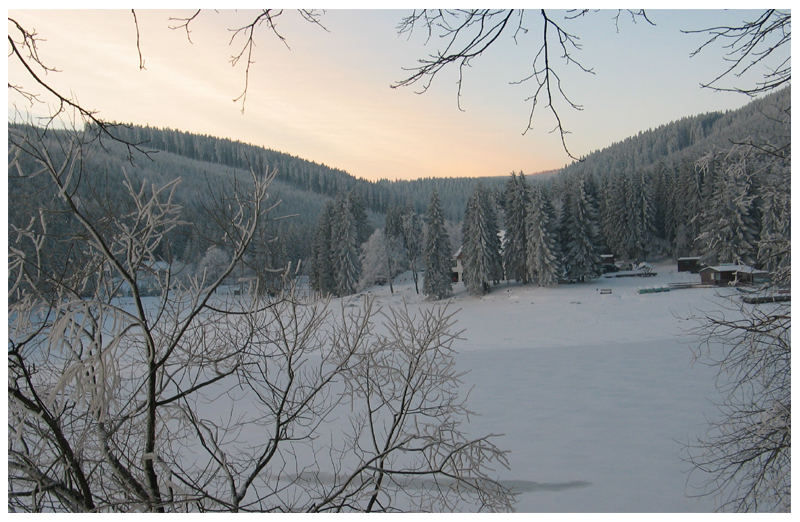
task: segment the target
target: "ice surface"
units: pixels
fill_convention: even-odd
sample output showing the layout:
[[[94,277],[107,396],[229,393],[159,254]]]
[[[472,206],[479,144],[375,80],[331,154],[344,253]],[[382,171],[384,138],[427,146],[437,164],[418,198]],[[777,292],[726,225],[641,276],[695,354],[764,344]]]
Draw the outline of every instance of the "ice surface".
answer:
[[[479,415],[472,418],[467,430],[472,434],[503,433],[498,445],[510,451],[511,470],[499,470],[499,476],[519,491],[517,511],[552,512],[706,512],[715,509],[714,498],[691,496],[699,493],[686,486],[690,466],[682,460],[684,444],[703,435],[708,419],[715,415],[714,400],[718,398],[712,368],[694,362],[688,330],[697,324],[688,317],[718,308],[718,294],[728,289],[694,288],[638,295],[639,286],[699,280],[698,274],[678,273],[675,263],[654,265],[657,276],[642,280],[638,278],[600,279],[588,283],[546,288],[508,284],[495,287],[491,293],[482,297],[468,296],[461,284],[456,285],[452,305],[460,309],[457,318],[465,339],[457,344],[459,367],[469,371],[463,382],[465,390],[472,388],[469,404]],[[414,294],[413,284],[402,284],[392,297],[387,286],[370,289],[386,305],[406,299],[414,306],[431,306]],[[600,288],[613,290],[610,294],[600,294]]]

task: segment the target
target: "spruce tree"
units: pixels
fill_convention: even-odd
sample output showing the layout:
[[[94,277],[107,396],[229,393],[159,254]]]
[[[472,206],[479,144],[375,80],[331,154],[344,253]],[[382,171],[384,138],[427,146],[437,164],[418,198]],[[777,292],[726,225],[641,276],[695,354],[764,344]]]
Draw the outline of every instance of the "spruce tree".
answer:
[[[596,218],[592,203],[586,191],[582,180],[577,180],[576,191],[571,199],[572,207],[567,224],[569,239],[565,257],[568,261],[567,276],[578,281],[583,281],[596,277],[599,273],[600,260],[596,248]]]
[[[402,216],[401,222],[401,226],[403,237],[403,242],[413,278],[416,293],[419,294],[418,276],[419,264],[420,258],[422,254],[422,222],[420,217],[409,206]]]
[[[526,266],[527,252],[526,218],[529,196],[529,189],[522,173],[518,177],[512,172],[511,179],[506,183],[504,207],[505,213],[505,234],[503,244],[503,262],[505,269],[506,278],[528,283],[528,270]]]
[[[500,245],[493,204],[483,186],[479,184],[468,201],[464,219],[463,229],[464,243],[463,247],[464,283],[470,293],[475,294],[482,294],[489,291],[491,281],[498,281],[502,276],[502,261],[500,253]]]
[[[358,232],[356,220],[352,212],[349,198],[341,197],[337,199],[332,227],[332,257],[335,281],[335,295],[340,296],[348,295],[355,292],[360,277],[361,267],[359,252]]]
[[[489,272],[489,277],[494,284],[497,284],[504,279],[504,273],[502,259],[502,246],[499,231],[499,226],[497,217],[496,204],[490,192],[485,189],[482,189],[481,204],[485,221],[485,227],[483,227],[483,238],[482,243],[484,247],[484,254],[488,260]]]
[[[431,199],[426,218],[427,224],[423,252],[423,257],[426,268],[423,287],[424,294],[435,299],[439,299],[449,296],[452,292],[452,281],[451,277],[452,267],[452,257],[450,249],[449,238],[445,228],[441,207],[437,193],[434,191]]]
[[[773,273],[773,280],[782,278],[782,272],[789,271],[791,264],[791,245],[790,241],[791,231],[791,203],[790,191],[786,190],[790,183],[788,176],[776,175],[772,176],[765,185],[761,195],[762,205],[760,238],[759,236],[757,258],[759,267]],[[785,173],[789,173],[788,167]],[[775,277],[777,272],[779,277]]]
[[[745,153],[735,150],[733,156],[705,158],[701,166],[706,171],[706,180],[714,185],[708,190],[711,195],[707,201],[702,217],[702,228],[697,240],[704,250],[704,256],[709,262],[754,264],[757,253],[758,224],[754,217],[754,196],[752,173],[749,168],[749,159]]]
[[[654,208],[652,202],[651,192],[642,172],[632,176],[628,186],[630,191],[627,197],[627,203],[626,207],[628,211],[627,219],[629,224],[628,247],[627,255],[632,259],[638,261],[644,260],[651,249],[654,238]]]
[[[351,211],[356,224],[358,243],[360,245],[367,241],[373,231],[369,228],[367,215],[363,197],[352,190],[348,195],[348,199]]]
[[[536,188],[533,193],[528,203],[528,208],[526,217],[527,241],[527,266],[529,280],[541,286],[555,286],[562,274],[556,238],[553,228],[556,223],[554,219],[553,209],[548,197],[540,188]]]
[[[333,202],[328,202],[320,216],[314,236],[312,250],[311,275],[310,280],[313,289],[323,294],[330,294],[335,293],[336,288],[333,261],[332,236],[332,226],[335,216],[335,206]]]

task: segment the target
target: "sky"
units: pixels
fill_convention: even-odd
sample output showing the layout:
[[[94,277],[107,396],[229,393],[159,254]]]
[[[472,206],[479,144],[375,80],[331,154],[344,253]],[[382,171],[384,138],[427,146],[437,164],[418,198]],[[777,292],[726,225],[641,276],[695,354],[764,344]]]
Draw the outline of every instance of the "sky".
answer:
[[[246,24],[254,12],[204,11],[191,23],[190,42],[185,31],[171,28],[170,17],[189,16],[193,11],[136,9],[144,68],[140,70],[133,14],[128,10],[9,10],[9,16],[44,39],[39,43],[40,59],[59,70],[45,74],[47,81],[108,120],[184,130],[256,144],[338,168],[365,179],[407,179],[444,176],[498,176],[520,171],[530,174],[561,168],[572,161],[561,145],[552,117],[540,106],[534,114],[534,128],[525,134],[533,84],[510,84],[528,74],[541,38],[541,19],[535,11],[525,14],[526,35],[503,35],[485,55],[474,60],[464,76],[459,111],[455,69],[442,71],[427,92],[419,95],[417,87],[391,88],[418,59],[435,52],[440,42],[435,36],[427,44],[422,31],[409,37],[397,35],[397,25],[409,10],[329,10],[320,18],[325,30],[288,11],[276,21],[286,45],[264,28],[258,31],[245,104],[233,101],[245,87],[244,65],[232,66],[230,60],[244,42],[232,38],[231,28]],[[555,64],[565,90],[581,111],[558,106],[571,153],[580,157],[647,129],[702,112],[737,108],[751,101],[744,95],[713,92],[698,86],[722,71],[724,51],[717,45],[692,58],[689,54],[703,42],[701,36],[682,34],[680,29],[696,29],[753,18],[753,12],[648,10],[654,26],[622,17],[617,29],[611,11],[601,11],[563,24],[583,45],[573,55],[595,74],[584,73],[558,59]],[[42,93],[43,104],[31,105],[9,90],[9,119],[21,113],[45,114],[54,102]],[[8,82],[36,90],[19,63],[8,59]],[[563,21],[564,12],[554,12]]]

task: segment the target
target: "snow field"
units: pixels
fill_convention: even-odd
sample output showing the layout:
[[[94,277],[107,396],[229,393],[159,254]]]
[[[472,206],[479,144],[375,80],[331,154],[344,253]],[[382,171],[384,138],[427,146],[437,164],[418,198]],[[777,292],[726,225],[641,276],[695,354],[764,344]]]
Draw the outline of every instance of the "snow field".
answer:
[[[544,288],[507,283],[496,286],[487,296],[468,296],[461,284],[455,285],[451,306],[459,309],[456,317],[464,340],[456,344],[458,366],[467,372],[463,389],[471,391],[469,405],[476,413],[467,429],[474,436],[490,433],[503,434],[497,444],[510,451],[511,470],[498,470],[498,475],[520,491],[516,510],[527,512],[707,512],[715,508],[714,498],[691,496],[699,493],[687,484],[689,464],[682,460],[684,445],[700,437],[715,414],[714,400],[718,397],[714,369],[695,362],[689,330],[698,324],[689,317],[718,308],[717,297],[730,289],[694,288],[639,295],[638,289],[671,282],[700,280],[696,274],[677,273],[674,263],[655,265],[656,277],[599,278],[587,283]],[[388,286],[371,290],[382,305],[407,301],[411,307],[433,305],[417,297],[412,284],[397,282],[395,295],[390,296]]]

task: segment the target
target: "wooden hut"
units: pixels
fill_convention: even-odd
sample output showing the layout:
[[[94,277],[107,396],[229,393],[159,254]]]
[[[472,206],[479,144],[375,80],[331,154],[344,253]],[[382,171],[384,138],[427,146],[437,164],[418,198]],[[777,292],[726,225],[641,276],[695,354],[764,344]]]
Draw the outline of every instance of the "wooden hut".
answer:
[[[745,284],[756,284],[765,282],[769,280],[769,273],[746,265],[728,264],[712,266],[703,268],[699,272],[703,284],[708,284],[722,286]]]
[[[701,267],[700,264],[700,257],[681,257],[677,259],[678,272],[685,272],[698,273]]]

